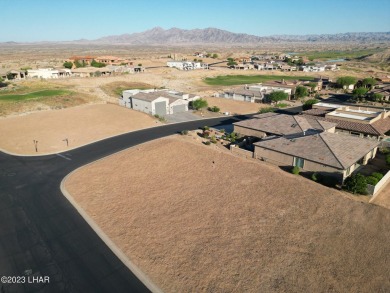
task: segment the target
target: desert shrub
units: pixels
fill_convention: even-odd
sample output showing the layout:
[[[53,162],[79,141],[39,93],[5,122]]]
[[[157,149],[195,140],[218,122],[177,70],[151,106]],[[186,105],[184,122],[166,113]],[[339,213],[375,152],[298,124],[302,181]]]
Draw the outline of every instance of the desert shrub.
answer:
[[[206,130],[204,131],[203,132],[203,136],[204,138],[208,138],[210,134],[210,131]]]
[[[182,130],[181,133],[181,135],[187,135],[188,134],[188,130]]]
[[[220,110],[220,108],[216,106],[212,106],[214,107],[209,107],[208,110],[212,112],[219,112]]]
[[[289,106],[287,103],[280,103],[275,106],[278,108],[285,108]]]
[[[209,130],[210,128],[208,126],[204,126],[203,128],[204,132],[205,130]]]
[[[266,107],[264,108],[260,108],[258,112],[258,113],[262,114],[264,113],[275,112],[276,109],[273,107]]]
[[[374,172],[370,175],[373,177],[377,178],[379,182],[383,177],[384,175],[382,173],[376,172]]]
[[[198,99],[192,102],[192,107],[197,110],[204,108],[206,108],[208,105],[207,101],[204,99]]]
[[[368,185],[369,184],[375,186],[378,182],[379,181],[376,177],[370,176],[369,176],[365,178]]]
[[[300,172],[300,168],[298,166],[294,166],[291,171],[292,174],[298,175]]]
[[[221,133],[225,133],[225,129],[220,129],[219,132]]]
[[[367,184],[366,177],[360,174],[356,174],[347,178],[344,183],[344,188],[348,191],[354,194],[367,194]]]
[[[217,142],[215,135],[213,135],[210,140],[212,144],[213,143],[216,144]]]
[[[302,106],[303,110],[307,110],[312,109],[312,105],[317,103],[320,101],[316,99],[310,99],[306,101]]]
[[[206,145],[210,145],[212,143],[210,141],[206,141],[204,144]]]
[[[311,178],[312,180],[317,182],[318,180],[318,174],[317,173],[313,173],[311,176]]]

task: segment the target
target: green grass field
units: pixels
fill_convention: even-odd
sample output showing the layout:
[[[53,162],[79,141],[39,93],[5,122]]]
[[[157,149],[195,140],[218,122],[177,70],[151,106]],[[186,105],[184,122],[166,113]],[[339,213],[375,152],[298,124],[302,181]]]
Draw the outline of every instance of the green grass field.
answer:
[[[324,59],[322,60],[329,59],[352,59],[359,58],[383,51],[385,49],[381,49],[377,48],[379,49],[367,49],[363,50],[345,51],[339,51],[333,50],[331,51],[307,52],[299,54],[299,55],[306,56],[310,59]]]
[[[42,90],[34,92],[23,94],[0,94],[0,101],[22,101],[26,100],[37,99],[45,97],[60,96],[68,95],[72,93],[71,92],[67,90],[58,89],[55,89],[51,90]]]
[[[315,77],[299,76],[289,76],[267,75],[228,75],[226,76],[218,76],[214,78],[204,78],[204,82],[209,85],[223,85],[227,86],[234,85],[249,84],[265,82],[269,81],[285,79],[286,80],[313,80]]]

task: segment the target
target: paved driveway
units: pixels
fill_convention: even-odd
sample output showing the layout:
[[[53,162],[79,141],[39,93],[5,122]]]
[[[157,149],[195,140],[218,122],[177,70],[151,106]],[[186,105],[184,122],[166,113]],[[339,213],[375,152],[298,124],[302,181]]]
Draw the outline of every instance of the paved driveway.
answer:
[[[190,111],[186,112],[183,112],[167,115],[164,116],[168,123],[174,123],[191,121],[203,119],[200,116],[196,115]]]

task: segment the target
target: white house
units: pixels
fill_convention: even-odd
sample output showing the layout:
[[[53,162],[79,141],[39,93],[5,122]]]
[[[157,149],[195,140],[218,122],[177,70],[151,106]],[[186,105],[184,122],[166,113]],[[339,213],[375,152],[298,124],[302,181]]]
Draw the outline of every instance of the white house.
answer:
[[[305,72],[321,72],[325,71],[325,67],[327,66],[318,64],[317,65],[309,66],[301,66],[301,70]]]
[[[186,112],[189,108],[189,102],[193,101],[200,98],[199,96],[180,92],[165,90],[157,90],[153,89],[145,90],[140,90],[137,89],[133,90],[129,90],[123,91],[122,97],[119,100],[119,105],[129,108],[147,113],[153,115],[162,115],[173,114],[181,112]]]
[[[174,61],[169,61],[167,62],[167,66],[171,68],[176,68],[180,70],[185,70],[204,69],[208,69],[208,65],[204,63],[199,62],[183,61],[178,61],[172,60]]]
[[[41,78],[46,79],[59,78],[59,70],[52,68],[41,68],[43,69],[38,69],[32,70],[32,69],[27,71],[27,77],[30,78]],[[70,75],[70,71],[68,68],[69,72],[69,76]]]

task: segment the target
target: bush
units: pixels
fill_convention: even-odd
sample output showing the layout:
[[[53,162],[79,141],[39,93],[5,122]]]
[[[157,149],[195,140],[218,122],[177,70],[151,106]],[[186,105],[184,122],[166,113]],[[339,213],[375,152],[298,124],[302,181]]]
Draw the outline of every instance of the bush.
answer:
[[[210,141],[206,141],[204,144],[206,145],[210,145],[212,143]]]
[[[258,112],[258,113],[262,114],[265,113],[274,112],[276,109],[273,107],[267,107],[265,108],[260,108]]]
[[[291,171],[292,174],[298,175],[300,172],[300,168],[298,166],[294,166]]]
[[[312,180],[317,182],[318,180],[318,174],[317,173],[313,173],[311,176],[311,178]]]
[[[280,103],[275,106],[278,108],[285,108],[289,106],[288,104],[284,103]]]
[[[367,182],[365,176],[364,176],[360,174],[355,174],[357,175],[353,175],[347,178],[344,183],[344,188],[350,192],[354,194],[367,194]]]
[[[201,108],[206,108],[208,106],[208,102],[206,100],[202,99],[198,99],[192,102],[192,107],[196,110],[203,109]]]
[[[383,154],[389,154],[390,153],[390,149],[386,147],[383,147],[379,149],[379,152]]]
[[[203,132],[203,136],[204,138],[208,138],[210,134],[210,131],[206,130],[204,131]]]
[[[377,172],[373,172],[371,175],[371,176],[376,178],[376,180],[377,178],[379,182],[383,177],[384,175],[381,173]]]
[[[212,142],[210,143],[216,144],[217,142],[215,135],[213,135],[210,140]]]
[[[63,63],[63,65],[65,68],[72,69],[73,65],[73,63],[69,61],[67,61]]]
[[[181,135],[187,135],[188,134],[188,130],[182,130],[181,133]]]
[[[225,133],[225,129],[220,129],[219,132],[221,133]]]
[[[372,176],[369,176],[365,178],[368,185],[369,184],[375,186],[378,182],[379,180],[376,178]]]
[[[202,128],[205,132],[205,130],[208,130],[211,129],[207,126],[205,126]]]
[[[220,108],[216,106],[212,106],[214,107],[209,107],[208,110],[212,112],[219,112],[220,110]]]
[[[320,101],[316,99],[310,99],[306,101],[302,106],[303,110],[307,110],[312,109],[312,105],[317,103]]]

